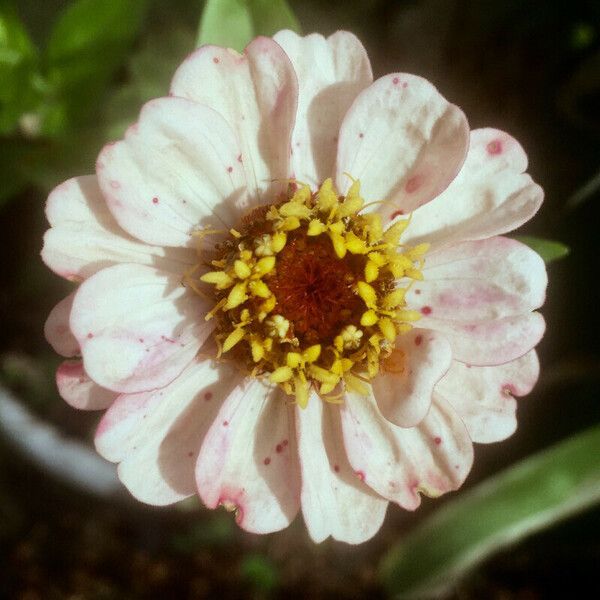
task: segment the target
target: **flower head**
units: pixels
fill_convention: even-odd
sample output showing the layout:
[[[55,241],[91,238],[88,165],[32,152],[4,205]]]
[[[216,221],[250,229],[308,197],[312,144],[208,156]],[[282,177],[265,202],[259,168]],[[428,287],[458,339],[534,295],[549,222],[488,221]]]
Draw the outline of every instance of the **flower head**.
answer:
[[[107,409],[95,437],[99,453],[118,464],[120,478],[135,497],[152,504],[165,505],[197,493],[208,507],[235,509],[239,525],[252,532],[270,532],[286,527],[301,509],[311,537],[318,542],[329,536],[351,543],[365,541],[380,528],[389,500],[411,511],[419,505],[421,492],[434,497],[461,486],[471,466],[474,442],[488,443],[506,438],[516,429],[514,396],[528,394],[538,376],[535,348],[545,324],[536,310],[543,302],[547,278],[541,258],[518,242],[501,236],[532,217],[542,203],[542,191],[525,172],[528,160],[519,144],[507,134],[490,128],[470,131],[464,115],[423,78],[396,72],[373,82],[367,54],[355,36],[341,31],[328,38],[282,31],[273,38],[256,38],[243,53],[208,45],[193,53],[176,72],[169,97],[149,102],[122,141],[106,146],[98,158],[95,175],[71,179],[52,191],[46,208],[50,225],[41,254],[50,268],[80,286],[53,309],[46,324],[47,340],[67,359],[57,371],[60,394],[77,409]]]

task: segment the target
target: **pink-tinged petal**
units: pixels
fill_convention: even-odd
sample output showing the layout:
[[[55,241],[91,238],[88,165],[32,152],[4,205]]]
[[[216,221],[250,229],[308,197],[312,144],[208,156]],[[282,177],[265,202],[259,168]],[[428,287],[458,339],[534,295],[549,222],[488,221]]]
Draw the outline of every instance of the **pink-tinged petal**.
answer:
[[[516,416],[516,402],[513,396],[524,396],[530,392],[538,379],[539,371],[539,363],[535,351],[531,351],[520,358],[502,365],[487,367],[470,367],[458,362],[453,362],[448,372],[436,386],[435,394],[447,400],[460,416],[466,427],[472,440],[479,443],[489,443],[504,440],[514,433],[517,425]]]
[[[276,193],[287,189],[285,180],[289,175],[290,140],[296,109],[298,89],[295,73],[289,59],[279,46],[270,38],[258,37],[249,44],[242,55],[232,50],[215,46],[203,46],[191,55],[177,70],[171,86],[171,94],[208,106],[221,114],[237,135],[240,145],[240,152],[232,166],[245,172],[249,192],[253,203],[274,199]]]
[[[547,276],[544,262],[538,254],[520,242],[506,238],[498,237],[485,240],[460,243],[434,253],[427,254],[423,271],[424,280],[415,283],[406,295],[408,305],[438,319],[472,321],[497,319],[507,316],[526,313],[541,306],[544,302],[547,283]]]
[[[234,133],[221,116],[211,108],[180,98],[161,98],[147,103],[142,109],[138,123],[128,129],[124,140],[105,146],[97,161],[98,182],[112,213],[121,227],[134,236],[150,244],[165,246],[187,246],[190,242],[190,234],[199,227],[210,225],[228,229],[236,224],[240,210],[248,206],[244,173],[238,158],[240,151]]]
[[[503,364],[520,357],[535,347],[542,337],[545,330],[545,323],[541,314],[534,312],[532,313],[512,316],[491,320],[468,322],[444,320],[431,317],[423,317],[419,322],[420,327],[435,330],[444,334],[450,343],[454,359],[467,364],[482,366],[487,366]]]
[[[71,330],[80,344],[85,370],[99,385],[118,392],[133,393],[164,386],[175,378],[192,359],[209,335],[214,325],[212,321],[206,322],[204,316],[209,308],[208,302],[181,285],[181,277],[143,265],[117,265],[103,270],[85,281],[76,292],[70,319]]]
[[[84,369],[81,361],[64,361],[58,368],[56,374],[56,381],[58,389],[60,395],[68,404],[77,409],[86,410],[102,410],[107,408],[113,403],[117,396],[116,393],[101,387],[92,381],[86,373]]]
[[[400,212],[408,213],[439,195],[455,177],[463,163],[468,148],[469,130],[465,116],[457,107],[447,102],[430,83],[420,77],[404,74],[391,74],[378,80],[360,94],[348,112],[341,126],[337,162],[336,181],[343,194],[351,182],[344,172],[359,180],[364,197],[370,201],[387,200],[379,209],[386,223]]]
[[[380,374],[372,381],[373,392],[380,411],[391,422],[401,427],[411,427],[419,423],[427,414],[431,405],[434,386],[447,371],[452,359],[451,347],[445,337],[430,330],[415,329],[397,338],[395,349],[390,356],[383,364]]]
[[[330,536],[337,540],[353,544],[364,542],[374,536],[382,525],[388,503],[363,483],[364,473],[352,469],[347,457],[342,435],[339,407],[321,401],[315,394],[310,399],[306,409],[296,409],[296,423],[302,480],[301,497],[302,512],[311,538],[318,543]]]
[[[522,148],[516,140],[504,132],[493,129],[479,129],[471,132],[471,140],[467,158],[458,176],[440,196],[414,213],[411,223],[403,239],[408,243],[430,242],[434,247],[442,247],[463,240],[483,239],[511,231],[528,221],[538,210],[543,200],[543,190],[524,172],[527,167],[527,158]]]
[[[70,328],[69,321],[75,293],[71,293],[57,304],[51,311],[45,323],[44,328],[45,338],[56,352],[62,356],[67,357],[72,357],[80,354],[79,344],[75,337],[72,333]]]
[[[120,463],[118,471],[120,479],[133,495],[141,501],[155,505],[167,505],[192,495],[196,492],[194,469],[201,444],[223,401],[240,381],[240,375],[233,368],[207,360],[201,362],[193,361],[173,382],[161,389],[143,393],[121,395],[109,409],[101,421],[96,434],[95,443],[100,454],[109,460]]]
[[[339,130],[343,117],[358,94],[372,83],[372,71],[366,51],[359,40],[351,33],[339,31],[327,38],[315,33],[302,38],[290,30],[277,32],[274,38],[290,58],[298,78],[299,93],[297,114],[292,140],[291,172],[300,181],[308,184],[314,189],[334,172]]]
[[[435,497],[460,487],[469,473],[473,460],[473,448],[466,429],[456,413],[443,399],[434,402],[427,416],[414,428],[400,428],[387,421],[380,412],[373,397],[367,398],[348,393],[341,410],[344,439],[349,459],[354,469],[363,474],[365,483],[382,496],[401,505],[404,509],[415,510],[420,504],[420,492]]]
[[[208,432],[201,447],[196,466],[196,479],[200,497],[210,509],[221,505],[236,512],[236,521],[243,529],[255,533],[266,533],[280,530],[287,526],[297,514],[300,500],[299,493],[300,480],[294,430],[293,409],[286,401],[286,396],[278,389],[266,386],[258,379],[246,379],[226,400]]]
[[[195,254],[191,249],[171,248],[163,248],[144,244],[133,238],[119,227],[107,206],[95,176],[83,176],[66,181],[54,189],[49,196],[46,207],[46,214],[51,227],[44,236],[44,246],[42,250],[42,259],[56,273],[68,279],[80,281],[92,275],[101,269],[120,263],[134,263],[150,265],[166,270],[180,273],[195,261]]]

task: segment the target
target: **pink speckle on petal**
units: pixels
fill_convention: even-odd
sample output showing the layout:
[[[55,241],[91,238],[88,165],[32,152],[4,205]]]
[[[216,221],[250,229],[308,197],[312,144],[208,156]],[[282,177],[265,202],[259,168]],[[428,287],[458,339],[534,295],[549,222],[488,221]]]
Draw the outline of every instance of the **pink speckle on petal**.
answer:
[[[403,88],[407,88],[408,86],[408,82],[403,82],[402,85]]]
[[[208,391],[206,393],[205,391],[204,397],[205,401],[209,401],[211,400],[213,396],[212,392]]]
[[[356,471],[355,472],[356,476],[360,479],[359,480],[364,482],[365,480],[365,474],[362,470],[358,470]]]
[[[393,84],[396,85],[400,82],[398,81],[400,81],[398,77],[394,77],[393,80]]]
[[[227,172],[230,173],[233,171],[233,167],[231,166],[230,165],[227,169]]]
[[[396,217],[404,215],[404,211],[402,210],[395,210],[390,216],[390,220],[394,220]]]
[[[340,471],[340,468],[338,464],[335,464],[333,468],[336,473]]]
[[[360,139],[364,138],[364,133],[362,132],[359,133],[359,138],[362,138]]]
[[[421,308],[421,313],[424,315],[430,315],[432,312],[432,308],[429,306],[425,306]]]
[[[158,197],[153,197],[152,200],[153,204],[158,204],[159,202],[159,201]]]
[[[415,289],[415,294],[419,295],[421,294],[421,290],[419,289]]]
[[[286,447],[288,444],[289,443],[287,439],[284,439],[282,442],[283,447]]]
[[[220,61],[221,60],[217,57],[213,57],[213,63],[218,64]]]
[[[276,451],[277,453],[281,453],[283,450],[283,445],[281,444],[277,444],[276,447]]]
[[[190,450],[187,454],[188,457],[193,457],[193,454],[195,454],[191,451]]]
[[[416,191],[422,184],[422,179],[419,175],[415,175],[407,180],[405,187],[405,191],[408,193],[412,193]]]
[[[229,421],[225,420],[224,422],[223,420],[223,426],[226,427],[229,425]]]
[[[265,459],[264,457],[263,464],[267,466],[268,465],[269,465],[271,461],[270,457],[266,457]]]
[[[442,440],[441,437],[436,437],[435,436],[434,441],[436,445],[440,445]]]
[[[87,338],[90,339],[92,339],[94,337],[93,332],[92,334],[91,332],[87,334]]]
[[[414,340],[415,345],[420,346],[423,340],[423,339],[421,335],[417,335]]]
[[[240,164],[241,163],[243,162],[242,155],[243,154],[239,154],[237,158],[237,160]]]
[[[120,182],[115,180],[111,180],[110,183],[111,188],[115,189],[119,189],[121,186]]]
[[[497,155],[501,153],[502,153],[502,142],[497,139],[492,141],[487,144],[486,149],[489,155]]]

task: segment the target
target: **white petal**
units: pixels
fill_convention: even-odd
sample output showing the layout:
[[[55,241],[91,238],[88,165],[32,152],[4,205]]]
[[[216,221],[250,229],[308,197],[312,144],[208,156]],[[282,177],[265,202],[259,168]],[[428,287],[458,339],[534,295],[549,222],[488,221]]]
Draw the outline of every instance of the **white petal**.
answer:
[[[366,51],[359,40],[352,33],[339,31],[327,38],[315,33],[304,37],[286,29],[277,33],[274,38],[290,58],[298,78],[299,93],[297,114],[292,140],[292,173],[299,181],[309,184],[313,189],[334,173],[338,135],[343,117],[358,94],[372,82],[372,71]]]
[[[181,98],[161,98],[147,103],[142,109],[138,123],[128,129],[124,140],[105,147],[97,160],[98,181],[111,211],[121,227],[134,236],[150,244],[169,246],[184,246],[190,244],[190,235],[193,230],[209,225],[227,229],[235,225],[240,211],[247,207],[245,179],[242,166],[238,161],[240,151],[233,132],[221,116],[212,109]]]
[[[74,178],[64,182],[52,191],[47,201],[46,212],[51,227],[44,236],[44,246],[42,250],[42,259],[56,273],[68,279],[79,281],[92,275],[101,269],[119,263],[133,263],[144,264],[171,271],[181,273],[194,262],[195,256],[194,252],[187,249],[168,249],[147,245],[136,240],[120,228],[109,211],[95,175]]]
[[[535,384],[539,374],[539,363],[535,351],[531,351],[520,358],[502,365],[487,367],[470,367],[458,362],[453,362],[448,372],[438,383],[435,390],[436,394],[446,399],[458,413],[465,424],[472,440],[481,443],[489,443],[504,440],[516,431],[516,402],[512,396],[523,396],[529,393]]]
[[[81,361],[64,361],[58,368],[56,374],[56,381],[59,393],[66,402],[75,408],[82,410],[102,410],[107,408],[113,403],[118,394],[101,387],[92,381],[86,373],[84,369]]]
[[[207,302],[180,284],[180,277],[146,266],[125,264],[107,268],[86,280],[77,291],[73,305],[70,322],[71,328],[80,345],[86,371],[99,385],[115,391],[130,393],[144,391],[165,385],[174,379],[192,359],[209,335],[214,325],[203,320],[208,308]]]
[[[390,357],[383,363],[381,372],[372,382],[373,391],[380,411],[391,422],[402,427],[411,427],[419,423],[426,415],[430,408],[434,386],[449,368],[452,357],[450,345],[444,336],[430,330],[415,329],[398,337],[395,348]]]
[[[467,322],[443,320],[430,317],[423,317],[419,322],[420,327],[435,330],[444,334],[450,343],[454,359],[468,364],[480,366],[499,365],[513,360],[523,355],[536,346],[543,335],[545,328],[545,323],[541,314],[534,312],[491,320]]]
[[[339,407],[327,404],[314,395],[310,399],[306,409],[296,409],[296,420],[302,480],[301,501],[303,515],[311,538],[318,543],[330,536],[337,540],[353,544],[364,542],[375,535],[383,523],[387,506],[387,502],[368,488],[361,480],[363,473],[354,471],[348,461],[342,438]]]
[[[386,201],[379,209],[386,223],[400,212],[408,213],[440,194],[458,173],[467,152],[469,132],[467,121],[460,109],[446,101],[429,82],[416,76],[404,74],[392,74],[379,79],[359,95],[345,117],[341,128],[337,160],[336,182],[343,193],[351,184],[344,172],[360,180],[364,197],[370,201]]]
[[[524,172],[527,167],[527,157],[518,142],[506,133],[493,129],[479,129],[471,132],[471,140],[467,158],[459,174],[449,187],[437,198],[414,213],[411,223],[403,239],[408,243],[430,242],[434,247],[441,247],[463,240],[481,239],[511,231],[529,220],[538,210],[543,200],[543,190]]]
[[[57,353],[65,357],[72,357],[80,354],[79,344],[70,329],[69,320],[75,294],[73,292],[58,303],[51,311],[44,325],[44,332],[46,339]]]
[[[544,303],[547,280],[545,265],[539,255],[520,242],[506,238],[497,237],[485,240],[460,243],[431,254],[427,253],[423,272],[424,280],[415,283],[406,295],[407,305],[439,319],[449,320],[472,321],[494,319],[528,312],[539,307]]]
[[[365,483],[381,495],[409,510],[415,510],[420,504],[419,492],[435,497],[460,487],[470,470],[473,460],[473,448],[465,427],[452,408],[442,399],[435,402],[426,417],[418,426],[410,428],[400,428],[388,422],[379,411],[373,397],[369,398],[348,394],[341,411],[345,444],[352,467],[363,474]]]
[[[155,505],[171,504],[195,493],[196,489],[194,473],[196,459],[202,442],[224,399],[239,382],[240,376],[235,370],[222,364],[217,365],[209,360],[191,363],[170,385],[151,392],[121,395],[107,412],[99,425],[95,440],[98,451],[109,460],[120,463],[118,471],[120,479],[133,495],[141,501]]]
[[[283,394],[255,379],[246,379],[244,383],[236,388],[225,401],[202,445],[196,467],[196,479],[200,497],[210,509],[222,505],[236,512],[236,520],[243,529],[256,533],[266,533],[283,529],[293,520],[299,509],[299,477],[297,452],[294,439],[293,413]]]
[[[290,140],[296,108],[298,89],[295,73],[289,59],[279,46],[270,38],[260,37],[253,40],[246,48],[242,56],[233,50],[214,46],[203,46],[193,53],[177,70],[171,86],[171,94],[189,99],[210,107],[221,114],[237,135],[240,145],[240,154],[235,166],[244,168],[250,194],[254,202],[274,199],[276,192],[285,190],[287,184],[283,182],[289,175]]]

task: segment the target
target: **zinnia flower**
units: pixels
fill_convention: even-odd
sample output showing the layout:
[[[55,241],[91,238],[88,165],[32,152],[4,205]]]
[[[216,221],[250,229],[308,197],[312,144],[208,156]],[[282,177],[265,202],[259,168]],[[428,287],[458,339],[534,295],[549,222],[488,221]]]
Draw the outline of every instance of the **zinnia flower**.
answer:
[[[57,187],[49,196],[43,260],[58,274],[81,285],[53,309],[46,326],[47,339],[67,360],[57,370],[58,389],[67,402],[80,409],[106,409],[95,438],[98,452],[118,466],[121,481],[138,500],[164,506],[197,493],[207,506],[233,509],[240,527],[261,534],[285,528],[301,510],[311,537],[318,543],[328,537],[359,544],[379,531],[389,501],[414,511],[422,493],[435,497],[461,486],[473,462],[473,442],[486,443],[506,439],[516,428],[514,397],[529,393],[538,376],[535,347],[544,332],[544,321],[534,310],[543,303],[547,278],[541,257],[519,242],[499,236],[521,225],[538,210],[544,193],[526,173],[527,157],[515,138],[493,128],[470,131],[465,116],[423,78],[397,72],[374,81],[365,49],[351,33],[339,32],[326,39],[283,31],[271,38],[256,38],[241,55],[229,49],[206,45],[193,53],[176,72],[169,97],[148,102],[121,142],[107,145],[98,158],[95,175],[74,178]]]

